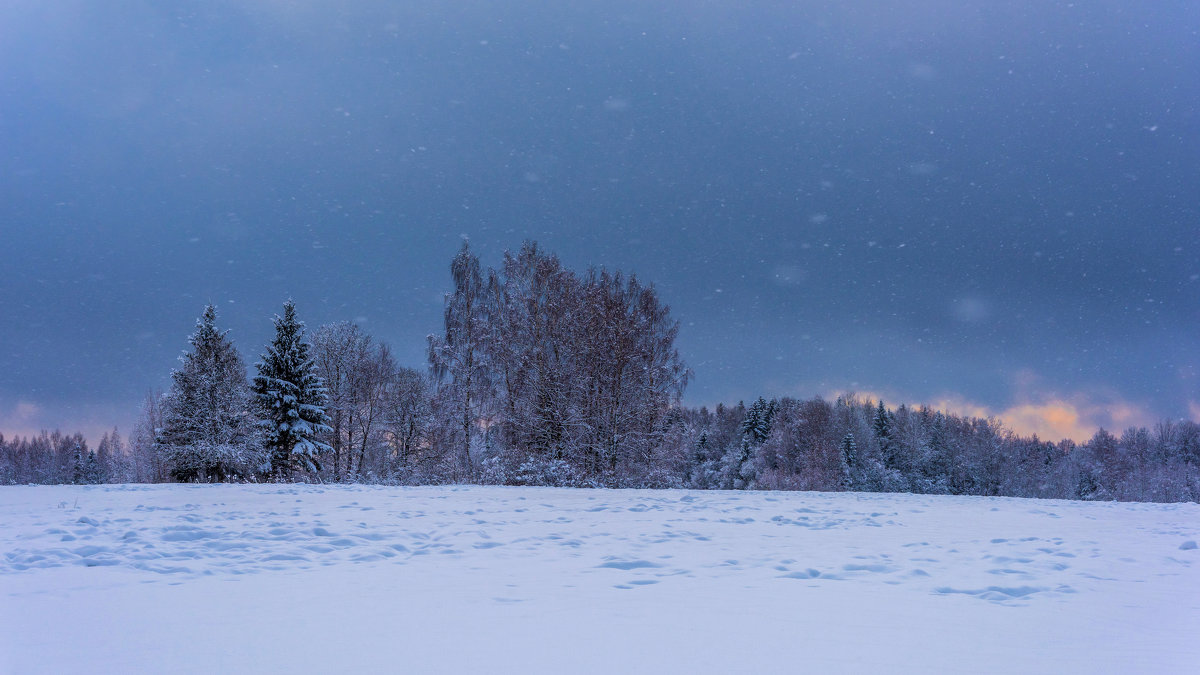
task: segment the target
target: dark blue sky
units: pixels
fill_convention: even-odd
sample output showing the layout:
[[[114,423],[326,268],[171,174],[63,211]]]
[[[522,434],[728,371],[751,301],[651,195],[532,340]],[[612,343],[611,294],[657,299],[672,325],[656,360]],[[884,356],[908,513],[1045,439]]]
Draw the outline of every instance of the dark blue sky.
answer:
[[[971,0],[792,2],[477,2],[103,2],[15,0],[0,7],[0,431],[9,434],[49,427],[128,430],[144,392],[164,386],[197,316],[209,300],[251,363],[272,331],[269,319],[290,295],[309,325],[357,319],[410,366],[423,367],[424,336],[438,330],[450,259],[466,234],[486,264],[533,238],[579,269],[591,264],[631,271],[656,284],[682,326],[678,347],[697,375],[685,398],[690,404],[853,390],[1002,417],[1018,428],[1058,436],[1200,413],[1200,8],[1192,0],[1000,3]]]

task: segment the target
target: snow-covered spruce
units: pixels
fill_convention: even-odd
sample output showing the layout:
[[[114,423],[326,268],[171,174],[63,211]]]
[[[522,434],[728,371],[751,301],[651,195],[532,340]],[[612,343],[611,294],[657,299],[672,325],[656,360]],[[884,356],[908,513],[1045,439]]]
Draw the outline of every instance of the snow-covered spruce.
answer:
[[[262,461],[262,438],[249,411],[250,396],[244,362],[225,332],[217,330],[215,308],[210,304],[206,308],[189,340],[191,349],[180,357],[182,365],[172,373],[172,387],[162,401],[162,426],[157,429],[154,446],[173,478],[180,481],[221,481],[253,472]]]
[[[304,324],[297,319],[294,301],[285,302],[283,315],[275,317],[276,336],[256,366],[257,374],[254,378],[253,391],[270,460],[270,474],[277,479],[284,478],[296,468],[317,472],[320,468],[319,455],[332,449],[318,435],[331,430],[326,413],[327,393],[324,385],[316,373],[313,359],[309,355],[310,347],[304,336]]]

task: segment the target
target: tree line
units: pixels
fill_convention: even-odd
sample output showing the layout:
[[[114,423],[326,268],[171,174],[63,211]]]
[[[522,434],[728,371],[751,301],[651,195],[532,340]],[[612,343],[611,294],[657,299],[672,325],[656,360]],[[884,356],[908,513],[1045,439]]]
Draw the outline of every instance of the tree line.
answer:
[[[166,393],[148,396],[128,440],[111,431],[91,450],[82,436],[51,433],[0,441],[0,483],[44,483],[274,481],[375,482],[398,484],[481,483],[487,484],[716,489],[830,490],[1149,501],[1200,501],[1200,424],[1165,420],[1152,429],[1130,428],[1117,437],[1103,429],[1083,445],[1017,436],[995,421],[844,396],[834,401],[784,398],[693,409],[679,403],[691,373],[673,345],[679,328],[655,290],[635,277],[593,268],[581,274],[564,267],[556,256],[530,242],[505,255],[499,268],[484,268],[466,242],[450,264],[452,291],[446,295],[442,331],[428,338],[428,367],[420,371],[397,364],[387,345],[350,322],[332,323],[308,333],[290,300],[275,319],[275,336],[253,367],[253,376],[227,333],[218,329],[215,307],[205,307]]]

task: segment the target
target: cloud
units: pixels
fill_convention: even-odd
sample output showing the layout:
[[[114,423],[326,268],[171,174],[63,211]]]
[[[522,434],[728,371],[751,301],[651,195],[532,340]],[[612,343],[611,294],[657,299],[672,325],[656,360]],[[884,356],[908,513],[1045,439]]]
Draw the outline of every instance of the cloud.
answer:
[[[0,432],[8,437],[17,436],[27,436],[36,434],[40,423],[40,419],[44,411],[42,406],[34,402],[18,400],[14,405],[0,407]]]
[[[1023,403],[1003,411],[998,416],[1011,428],[1021,435],[1035,435],[1050,439],[1070,438],[1078,441],[1094,433],[1096,425],[1090,425],[1084,421],[1078,409],[1068,401],[1052,400],[1041,403]]]
[[[1008,427],[1020,435],[1036,435],[1040,438],[1051,440],[1071,439],[1078,442],[1082,442],[1090,438],[1101,425],[1089,421],[1076,405],[1068,401],[1053,399],[1037,403],[1027,402],[1018,404],[998,413],[996,417]]]
[[[1014,380],[1016,391],[1011,402],[1006,407],[988,406],[955,394],[945,394],[928,399],[898,395],[882,395],[876,392],[858,390],[856,394],[869,400],[884,400],[891,407],[904,403],[910,406],[922,405],[951,414],[980,418],[996,418],[1006,428],[1021,436],[1037,435],[1041,440],[1054,441],[1069,439],[1079,443],[1087,442],[1101,427],[1117,433],[1129,427],[1150,426],[1159,418],[1146,408],[1123,399],[1113,392],[1090,391],[1062,394],[1049,391],[1033,392],[1039,377],[1023,370]],[[1200,404],[1192,402],[1192,418],[1200,419]],[[831,399],[847,392],[834,392]]]
[[[1021,436],[1037,435],[1040,439],[1054,441],[1069,439],[1079,443],[1087,441],[1102,427],[1118,433],[1126,428],[1139,426],[1150,427],[1158,418],[1144,407],[1122,399],[1110,393],[1077,392],[1066,395],[1048,393],[1037,395],[1018,395],[1008,407],[998,409],[954,397],[947,397],[936,403],[933,407],[958,414],[997,418],[1005,426]]]

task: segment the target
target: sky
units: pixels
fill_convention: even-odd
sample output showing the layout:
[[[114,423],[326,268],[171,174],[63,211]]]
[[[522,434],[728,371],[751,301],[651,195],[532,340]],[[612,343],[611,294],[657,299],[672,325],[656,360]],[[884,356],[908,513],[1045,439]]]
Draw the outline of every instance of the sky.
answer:
[[[486,266],[531,238],[578,270],[594,265],[630,272],[655,285],[681,326],[677,346],[695,374],[684,401],[697,406],[774,396],[833,397],[845,392],[999,418],[1015,430],[1053,440],[1183,417],[1200,421],[1200,5],[1190,0],[997,3],[979,0],[757,2],[605,0],[502,2],[137,1],[9,0],[0,5],[0,429],[7,436],[45,429],[128,432],[148,391],[163,389],[206,302],[251,364],[271,336],[271,318],[290,296],[309,327],[348,319],[390,345],[403,365],[424,369],[425,336],[439,330],[451,259],[465,235]]]

